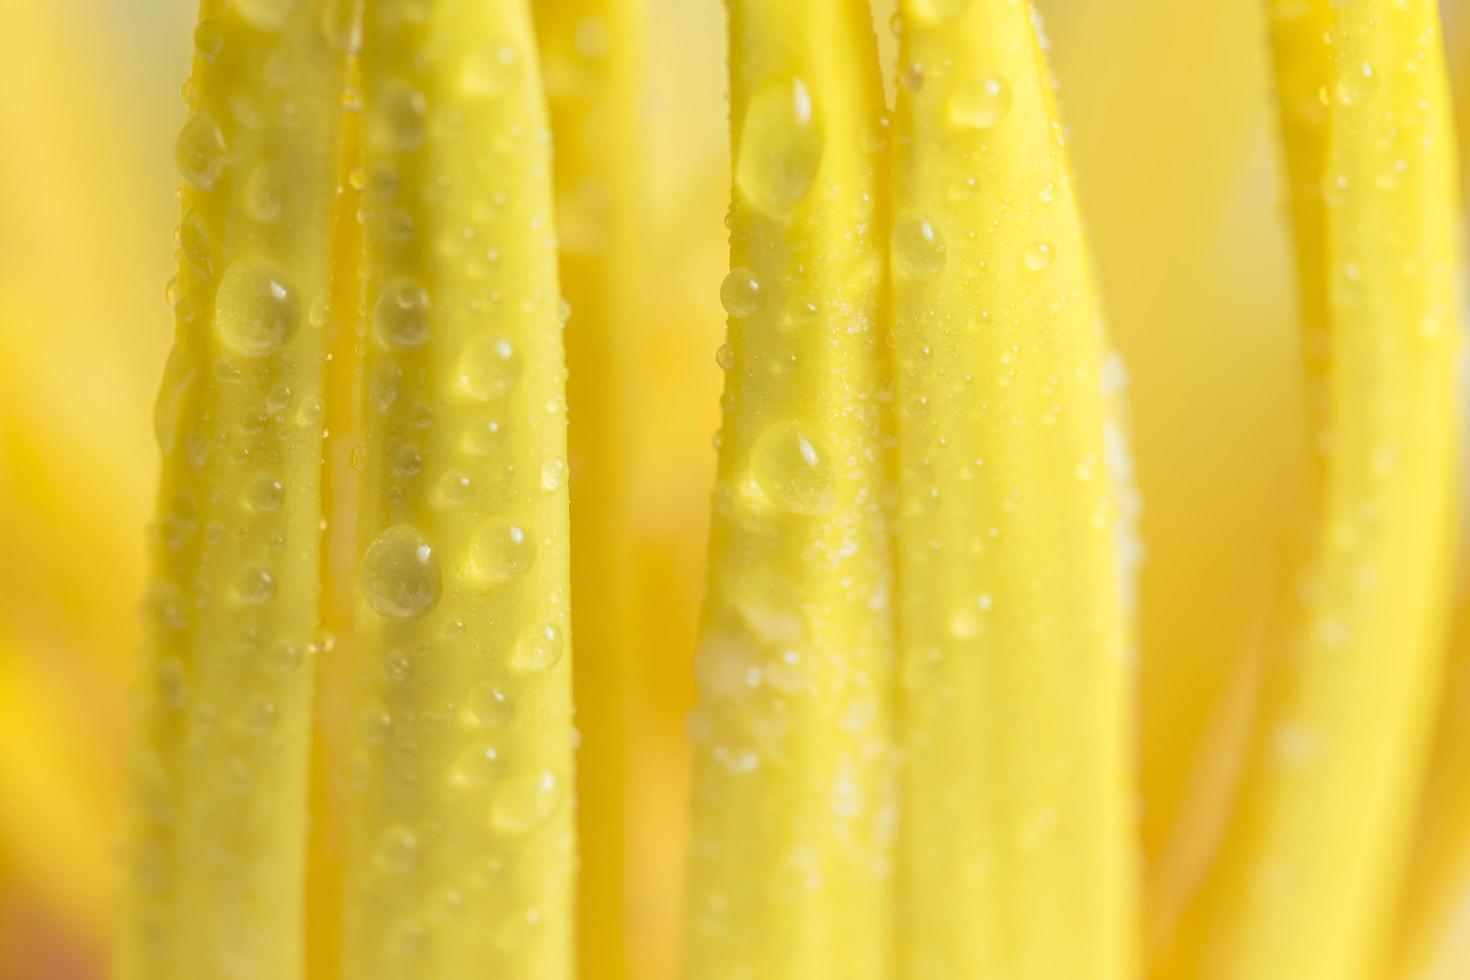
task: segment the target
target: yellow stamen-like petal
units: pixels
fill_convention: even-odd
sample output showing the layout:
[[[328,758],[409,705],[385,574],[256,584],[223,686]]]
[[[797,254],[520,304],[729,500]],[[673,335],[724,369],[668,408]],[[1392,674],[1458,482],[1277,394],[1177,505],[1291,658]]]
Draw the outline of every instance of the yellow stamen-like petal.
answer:
[[[887,477],[883,432],[885,339],[882,325],[885,134],[875,40],[866,2],[795,4],[782,0],[738,0],[730,5],[735,194],[730,217],[732,268],[722,288],[730,335],[719,361],[728,370],[710,548],[710,580],[696,665],[700,701],[691,722],[696,762],[688,976],[695,978],[750,976],[771,979],[885,977],[891,966],[891,841],[895,811],[891,779],[889,557],[882,497]]]
[[[386,0],[367,7],[363,43],[366,260],[360,535],[356,792],[349,843],[344,974],[355,978],[492,975],[553,980],[572,975],[573,792],[564,371],[556,262],[549,136],[529,12],[524,0]]]
[[[1108,358],[1051,83],[1029,4],[1002,0],[909,0],[902,8],[892,254],[901,495],[899,567],[901,741],[906,761],[899,955],[906,976],[1127,977],[1135,969],[1136,881],[1133,852],[1125,578],[1133,545],[1117,523],[1132,505],[1124,488],[1128,452],[1115,418],[1122,365]]]

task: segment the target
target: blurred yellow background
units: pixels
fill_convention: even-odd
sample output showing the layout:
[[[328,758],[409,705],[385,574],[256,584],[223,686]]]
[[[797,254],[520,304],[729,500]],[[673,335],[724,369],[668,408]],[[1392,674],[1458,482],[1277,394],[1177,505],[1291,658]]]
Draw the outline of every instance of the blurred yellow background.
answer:
[[[187,74],[194,5],[187,0],[0,0],[0,503],[0,977],[99,977],[104,971],[118,858],[116,843],[145,523],[150,519],[157,455],[151,432],[152,400],[172,330],[163,288],[173,272],[174,136],[184,117],[177,90]],[[1193,817],[1183,807],[1215,711],[1256,631],[1273,568],[1300,425],[1296,334],[1267,57],[1264,0],[1199,5],[1171,0],[1036,0],[1047,19],[1080,185],[1115,337],[1131,368],[1136,465],[1145,503],[1138,684],[1143,838],[1149,858],[1188,849]],[[681,860],[685,758],[682,742],[720,379],[713,357],[724,325],[717,292],[726,261],[723,215],[729,188],[720,0],[648,0],[644,146],[648,263],[648,345],[638,352],[645,450],[635,456],[646,634],[653,637],[639,710],[648,746],[630,849],[643,877],[635,890],[648,976],[667,969]],[[1458,92],[1468,93],[1470,0],[1444,2]],[[1153,879],[1156,916],[1166,920],[1171,883]],[[878,19],[891,58],[887,2]]]

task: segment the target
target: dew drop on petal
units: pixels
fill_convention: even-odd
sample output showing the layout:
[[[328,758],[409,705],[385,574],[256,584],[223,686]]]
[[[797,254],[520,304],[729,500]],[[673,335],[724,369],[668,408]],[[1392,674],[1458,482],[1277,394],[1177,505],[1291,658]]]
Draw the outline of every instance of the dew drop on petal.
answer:
[[[906,216],[896,221],[892,233],[892,260],[897,271],[916,279],[927,279],[938,275],[944,269],[946,262],[946,246],[942,235],[932,223],[920,216]]]
[[[385,287],[374,306],[373,323],[376,336],[386,346],[398,348],[412,348],[420,346],[428,340],[430,329],[430,300],[426,288],[408,279],[401,279]]]
[[[437,558],[424,534],[412,525],[400,524],[388,528],[369,546],[362,560],[361,577],[361,591],[369,606],[380,615],[393,619],[412,619],[424,615],[438,602],[441,589],[441,575]]]
[[[765,431],[757,440],[752,450],[752,468],[755,481],[767,497],[780,506],[794,513],[806,515],[818,515],[831,510],[836,501],[836,478],[833,466],[816,444],[793,423],[778,423]]]
[[[786,217],[811,188],[819,168],[823,152],[823,136],[819,118],[807,87],[800,78],[768,82],[758,90],[747,105],[736,150],[735,179],[740,191],[757,209],[772,217]]]
[[[225,346],[246,357],[263,357],[279,351],[299,324],[301,312],[298,297],[271,266],[256,261],[242,261],[227,269],[221,279],[216,296],[215,332]]]
[[[510,666],[517,670],[532,673],[549,669],[559,663],[565,648],[565,640],[561,631],[555,624],[547,623],[528,628],[518,639],[510,660]]]

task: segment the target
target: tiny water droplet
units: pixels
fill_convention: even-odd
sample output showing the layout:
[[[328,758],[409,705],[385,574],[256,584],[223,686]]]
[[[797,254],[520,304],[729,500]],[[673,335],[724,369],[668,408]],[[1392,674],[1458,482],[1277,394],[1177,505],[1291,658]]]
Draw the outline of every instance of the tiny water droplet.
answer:
[[[942,235],[928,220],[917,216],[906,216],[896,221],[892,233],[892,260],[897,271],[917,279],[933,278],[944,269],[946,262],[946,246]]]
[[[499,772],[501,764],[497,747],[491,743],[476,741],[463,747],[456,757],[451,770],[450,780],[453,785],[467,789],[485,786],[493,784]]]
[[[536,553],[535,542],[518,526],[498,523],[483,526],[473,535],[469,550],[470,571],[476,577],[484,581],[499,583],[509,582],[525,574],[534,562]]]
[[[373,323],[376,335],[382,343],[390,347],[407,348],[418,347],[427,341],[430,333],[430,300],[426,288],[410,280],[402,279],[391,284],[382,291],[374,308]]]
[[[462,91],[467,97],[474,99],[488,99],[504,94],[517,84],[521,76],[521,60],[516,46],[506,43],[488,45],[477,45],[468,52],[460,63],[459,74],[459,84]]]
[[[1026,247],[1024,254],[1024,264],[1029,271],[1037,273],[1045,271],[1051,267],[1055,259],[1054,249],[1050,243],[1044,242],[1038,242]]]
[[[537,773],[524,775],[506,782],[497,795],[491,810],[491,820],[495,831],[509,835],[524,834],[539,828],[554,816],[561,803],[562,793],[561,783],[551,770],[543,770]]]
[[[211,189],[224,171],[228,162],[226,143],[222,132],[211,115],[206,110],[198,110],[191,115],[181,132],[176,145],[176,163],[184,180],[197,189],[207,191]]]
[[[760,284],[747,269],[737,268],[731,270],[724,279],[721,287],[720,296],[722,306],[731,317],[738,318],[746,317],[756,312],[762,304],[762,297]]]
[[[906,0],[906,8],[910,15],[927,24],[934,25],[945,23],[956,19],[965,12],[971,0]]]
[[[510,660],[510,666],[516,670],[533,673],[549,669],[559,662],[565,648],[565,641],[562,632],[555,624],[545,623],[528,629],[519,637]]]
[[[560,457],[552,457],[543,464],[540,477],[543,489],[550,491],[556,491],[565,485],[567,476],[567,465],[565,460]]]
[[[514,713],[514,706],[509,696],[493,682],[483,682],[468,693],[466,703],[467,720],[472,724],[481,727],[499,729],[510,723]]]
[[[282,503],[284,491],[281,481],[270,475],[260,474],[248,481],[245,493],[245,502],[251,510],[262,513],[267,513],[277,511]]]
[[[245,209],[252,219],[263,224],[274,223],[280,219],[284,210],[286,190],[284,181],[279,167],[270,161],[263,161],[254,168],[247,178],[245,190]]]
[[[408,827],[401,825],[396,825],[385,830],[379,841],[375,855],[376,866],[383,872],[391,874],[403,874],[412,870],[418,864],[420,849],[420,842],[417,835]]]
[[[1009,112],[1012,99],[1010,87],[1004,79],[994,76],[986,76],[981,78],[960,82],[954,89],[948,101],[948,110],[951,121],[957,126],[980,130],[990,129],[999,124]]]
[[[458,379],[461,387],[470,397],[483,402],[503,397],[515,387],[521,377],[522,369],[521,359],[514,346],[505,338],[493,335],[482,335],[471,341],[461,354],[458,364]]]

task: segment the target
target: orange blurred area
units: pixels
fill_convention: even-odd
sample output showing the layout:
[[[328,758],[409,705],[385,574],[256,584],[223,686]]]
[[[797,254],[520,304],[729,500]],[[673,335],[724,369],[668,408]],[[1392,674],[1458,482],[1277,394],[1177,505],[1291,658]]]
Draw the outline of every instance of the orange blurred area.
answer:
[[[143,553],[159,458],[151,434],[152,402],[172,330],[163,290],[173,271],[174,136],[184,117],[178,90],[187,73],[194,6],[187,0],[0,0],[0,411],[0,978],[94,978],[105,974],[119,863],[117,840]],[[1283,214],[1263,0],[1213,5],[1157,0],[1036,0],[1046,17],[1086,215],[1113,332],[1130,368],[1135,460],[1144,502],[1138,681],[1139,787],[1148,884],[1161,888],[1159,857],[1189,851],[1203,818],[1188,803],[1209,770],[1212,725],[1259,626],[1278,553],[1303,424],[1292,278]],[[636,858],[632,939],[645,977],[671,975],[688,777],[682,723],[690,702],[694,618],[700,591],[720,375],[713,358],[724,326],[717,293],[726,263],[728,172],[722,4],[717,0],[648,0],[642,141],[647,328],[633,385],[642,428],[627,460],[634,469],[640,633],[647,644],[633,707],[641,755],[629,850]],[[1470,893],[1469,828],[1437,825],[1420,874],[1436,897]],[[1457,92],[1470,97],[1470,0],[1443,3]],[[1438,775],[1432,792],[1463,806],[1466,776]],[[1447,759],[1461,759],[1463,733],[1444,725]],[[1460,99],[1461,130],[1470,129],[1470,98]],[[884,38],[891,1],[877,14]],[[1434,900],[1407,906],[1431,916]]]

